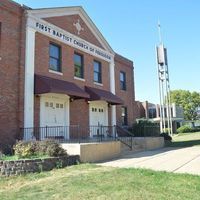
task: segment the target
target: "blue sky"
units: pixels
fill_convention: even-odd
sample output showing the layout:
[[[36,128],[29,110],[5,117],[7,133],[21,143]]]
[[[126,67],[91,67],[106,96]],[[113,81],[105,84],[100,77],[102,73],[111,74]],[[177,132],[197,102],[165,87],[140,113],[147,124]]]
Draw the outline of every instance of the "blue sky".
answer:
[[[33,8],[54,7],[72,6],[81,5],[85,10],[99,29],[113,49],[120,54],[134,61],[135,69],[135,87],[136,99],[142,101],[148,100],[155,103],[159,103],[157,70],[155,50],[155,45],[159,43],[157,24],[159,19],[161,25],[161,29],[163,41],[168,50],[168,58],[170,77],[171,89],[181,89],[199,92],[200,84],[199,78],[200,76],[200,27],[199,23],[200,15],[200,0],[125,0],[121,1],[113,0],[51,0],[17,0],[15,1]]]

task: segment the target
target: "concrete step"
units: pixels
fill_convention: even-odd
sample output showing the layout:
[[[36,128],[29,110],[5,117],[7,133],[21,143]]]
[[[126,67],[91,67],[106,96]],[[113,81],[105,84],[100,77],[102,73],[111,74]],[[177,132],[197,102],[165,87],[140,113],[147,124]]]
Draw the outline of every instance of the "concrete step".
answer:
[[[130,154],[136,152],[142,151],[155,149],[162,148],[164,145],[164,139],[161,137],[149,137],[145,138],[141,137],[135,137],[137,138],[133,138],[132,142],[132,146],[133,146],[132,150],[126,145],[122,143],[121,144],[121,154]],[[128,139],[128,143],[131,144],[131,139],[129,142],[129,138],[125,138]]]
[[[133,147],[131,151],[130,147],[126,146],[125,144],[121,144],[121,154],[133,153],[134,152],[144,151],[146,149],[140,144],[133,144]]]

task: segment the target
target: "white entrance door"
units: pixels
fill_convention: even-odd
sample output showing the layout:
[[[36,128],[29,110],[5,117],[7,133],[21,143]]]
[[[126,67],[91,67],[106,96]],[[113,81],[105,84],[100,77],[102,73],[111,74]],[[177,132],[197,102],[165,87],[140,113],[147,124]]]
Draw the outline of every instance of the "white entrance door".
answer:
[[[46,99],[44,107],[44,113],[46,117],[44,119],[45,126],[64,126],[65,124],[65,103],[63,101],[59,101],[57,100],[53,101],[52,99]]]
[[[108,127],[108,106],[107,102],[103,101],[91,101],[89,105],[89,109],[90,123],[90,136],[92,137],[101,134],[105,135],[105,130],[104,130],[107,125]]]
[[[69,118],[69,98],[66,97],[61,95],[60,96],[55,94],[56,95],[46,95],[41,97],[41,101],[40,108],[41,106],[40,119],[40,126],[45,128],[41,128],[41,137],[44,138],[67,139],[69,134],[68,134]]]

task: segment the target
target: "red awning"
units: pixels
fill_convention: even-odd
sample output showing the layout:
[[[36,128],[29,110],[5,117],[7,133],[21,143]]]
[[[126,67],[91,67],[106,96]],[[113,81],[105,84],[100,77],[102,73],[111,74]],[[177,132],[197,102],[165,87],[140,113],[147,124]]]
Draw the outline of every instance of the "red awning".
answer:
[[[35,74],[35,94],[54,93],[65,94],[75,98],[85,98],[89,99],[90,97],[84,90],[80,88],[75,84],[71,82],[60,80],[44,76]]]
[[[118,105],[123,104],[123,102],[119,97],[108,91],[100,89],[88,87],[86,85],[85,90],[90,96],[90,100],[93,101],[98,100],[102,100],[106,101],[112,105]]]

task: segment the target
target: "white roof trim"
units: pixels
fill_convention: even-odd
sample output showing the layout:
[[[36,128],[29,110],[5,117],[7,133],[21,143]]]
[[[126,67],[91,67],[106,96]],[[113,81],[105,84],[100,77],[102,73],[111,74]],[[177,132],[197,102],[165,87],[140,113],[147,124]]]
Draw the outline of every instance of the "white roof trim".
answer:
[[[66,7],[54,8],[50,8],[38,9],[28,10],[28,12],[36,17],[40,18],[44,18],[55,17],[73,15],[79,15],[91,31],[95,36],[100,43],[105,49],[106,50],[113,54],[115,54],[113,50],[110,46],[109,44],[103,36],[96,26],[84,10],[81,6],[75,6],[73,7]]]

